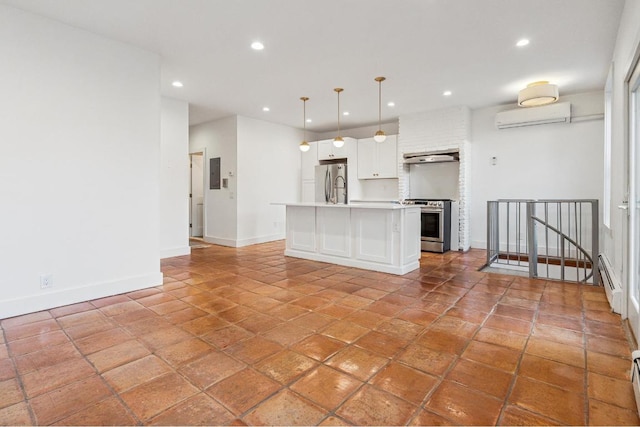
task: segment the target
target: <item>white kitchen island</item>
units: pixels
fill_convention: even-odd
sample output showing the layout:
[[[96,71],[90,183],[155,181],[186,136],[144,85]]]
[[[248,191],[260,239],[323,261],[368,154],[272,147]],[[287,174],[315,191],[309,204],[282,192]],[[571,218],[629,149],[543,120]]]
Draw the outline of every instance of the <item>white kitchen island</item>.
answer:
[[[286,208],[286,246],[285,255],[300,258],[401,275],[405,274],[418,268],[420,256],[420,226],[421,214],[420,207],[388,203],[365,203],[341,204],[309,203],[282,203]]]

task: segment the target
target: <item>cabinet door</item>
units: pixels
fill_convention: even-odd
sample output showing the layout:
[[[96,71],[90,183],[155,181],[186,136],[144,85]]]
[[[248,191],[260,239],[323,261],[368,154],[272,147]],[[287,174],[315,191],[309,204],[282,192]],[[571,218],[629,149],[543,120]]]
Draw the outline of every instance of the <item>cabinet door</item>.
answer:
[[[301,152],[301,178],[304,182],[304,180],[313,180],[315,177],[315,166],[318,165],[318,145],[315,143],[310,143],[310,147],[309,151],[305,152]]]
[[[323,140],[317,142],[318,158],[320,160],[328,160],[333,158],[333,140]]]
[[[376,143],[377,157],[377,170],[374,172],[377,173],[376,178],[398,178],[397,145],[397,135],[389,135],[383,143]]]
[[[351,227],[350,208],[332,207],[324,208],[319,206],[316,210],[316,235],[318,236],[317,247],[317,253],[335,256],[349,258],[351,257]]]
[[[318,141],[318,160],[326,160],[348,158],[349,148],[349,141],[345,137],[345,143],[342,147],[338,148],[333,145],[333,139]]]
[[[376,148],[376,142],[371,138],[367,138],[358,140],[357,145],[358,149],[357,153],[358,157],[358,179],[366,179],[375,178],[375,170],[376,156],[375,152]]]
[[[360,260],[385,264],[393,264],[393,253],[394,237],[393,226],[394,222],[393,211],[381,209],[352,209],[352,217],[356,246],[354,250],[356,259]]]

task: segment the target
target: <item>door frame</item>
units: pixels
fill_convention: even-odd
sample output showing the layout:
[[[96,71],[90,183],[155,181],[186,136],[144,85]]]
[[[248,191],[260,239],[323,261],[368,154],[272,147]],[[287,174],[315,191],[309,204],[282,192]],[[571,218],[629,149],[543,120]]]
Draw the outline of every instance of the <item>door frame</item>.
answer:
[[[189,165],[189,187],[187,196],[189,205],[190,215],[189,215],[187,227],[189,231],[189,237],[191,237],[192,226],[191,228],[190,226],[192,219],[191,208],[192,210],[192,197],[188,197],[192,192],[192,179],[191,156],[200,154],[203,158],[203,164],[202,168],[203,172],[202,176],[203,194],[203,240],[206,241],[207,231],[207,187],[206,185],[208,172],[208,168],[206,152],[206,146],[201,148],[195,148],[189,151],[189,159],[188,157]]]
[[[636,273],[639,267],[638,255],[640,251],[640,247],[636,246],[635,234],[639,232],[637,228],[639,218],[636,206],[640,201],[637,196],[640,189],[637,187],[640,176],[640,165],[638,161],[640,146],[640,112],[640,95],[640,45],[638,45],[624,82],[624,149],[626,158],[624,176],[625,176],[623,193],[626,199],[620,207],[625,209],[623,216],[623,247],[625,251],[623,269],[623,281],[625,288],[623,295],[624,307],[622,316],[628,319],[630,328],[637,343],[640,339],[640,298],[636,301],[639,307],[632,307],[632,293],[636,289],[636,295],[640,294],[637,290],[640,284],[633,281],[638,279]],[[631,104],[634,100],[636,104],[636,108]],[[635,88],[635,98],[632,94]]]

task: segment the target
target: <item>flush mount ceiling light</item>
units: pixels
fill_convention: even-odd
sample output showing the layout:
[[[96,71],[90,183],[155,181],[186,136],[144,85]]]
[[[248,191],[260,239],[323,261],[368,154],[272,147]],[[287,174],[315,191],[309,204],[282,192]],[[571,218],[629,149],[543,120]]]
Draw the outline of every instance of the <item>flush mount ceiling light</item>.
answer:
[[[517,47],[522,47],[526,46],[530,43],[529,39],[520,39],[516,44]]]
[[[251,44],[251,48],[255,50],[263,50],[264,48],[264,44],[258,41],[256,41]]]
[[[452,94],[452,92],[448,90],[447,90],[443,92],[443,96],[451,96]]]
[[[302,152],[306,152],[309,151],[310,147],[309,143],[306,140],[306,125],[307,121],[306,116],[306,101],[310,100],[309,99],[308,97],[302,97],[300,98],[303,102],[303,141],[300,143],[299,148]]]
[[[379,128],[377,132],[375,133],[374,138],[375,141],[381,143],[379,142],[384,142],[386,140],[386,136],[384,132],[381,128],[381,86],[382,82],[387,79],[384,77],[377,77],[374,79],[377,83],[378,81],[379,89],[379,104],[378,102],[379,110],[379,118],[378,122]]]
[[[266,106],[262,108],[262,111],[267,112],[271,111],[270,110],[270,108]]]
[[[333,144],[335,147],[339,148],[344,146],[344,141],[342,137],[340,135],[340,94],[343,90],[343,88],[334,88],[334,90],[337,94],[338,106],[338,134],[336,138],[334,139]]]
[[[183,83],[179,81],[173,81],[172,84],[172,86],[180,88],[183,87]]]
[[[548,81],[539,81],[531,83],[525,88],[520,91],[518,95],[518,106],[525,107],[540,106],[556,102],[559,98],[559,92],[557,86],[549,83]]]

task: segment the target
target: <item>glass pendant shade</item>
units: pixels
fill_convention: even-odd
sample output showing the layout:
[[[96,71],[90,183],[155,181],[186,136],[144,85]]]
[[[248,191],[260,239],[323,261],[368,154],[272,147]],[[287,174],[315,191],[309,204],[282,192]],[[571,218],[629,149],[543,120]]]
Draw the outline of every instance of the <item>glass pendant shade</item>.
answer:
[[[376,133],[374,136],[374,140],[377,142],[383,142],[386,140],[386,136],[384,132],[385,131],[380,130],[376,132]]]
[[[333,141],[333,145],[338,148],[340,148],[344,146],[345,141],[340,137],[336,137]]]
[[[300,151],[305,152],[306,152],[310,150],[310,146],[308,142],[304,141],[300,143],[299,147]]]

